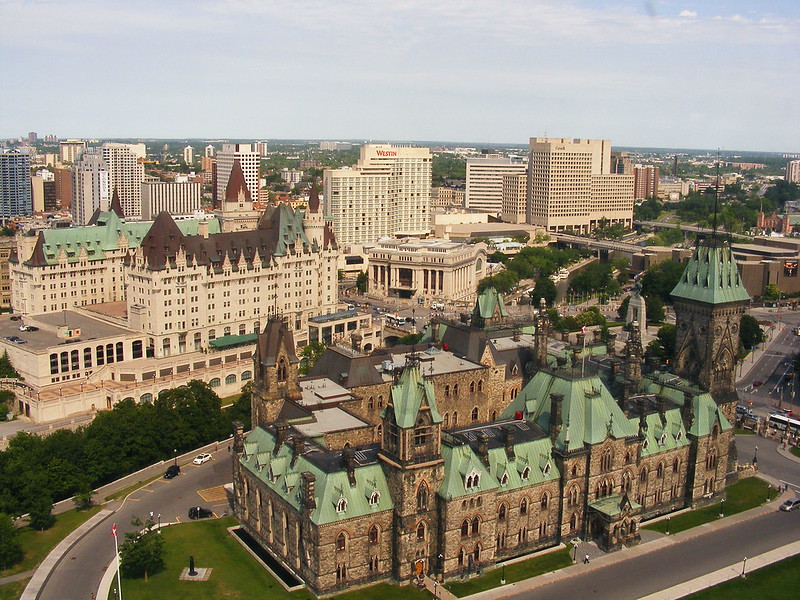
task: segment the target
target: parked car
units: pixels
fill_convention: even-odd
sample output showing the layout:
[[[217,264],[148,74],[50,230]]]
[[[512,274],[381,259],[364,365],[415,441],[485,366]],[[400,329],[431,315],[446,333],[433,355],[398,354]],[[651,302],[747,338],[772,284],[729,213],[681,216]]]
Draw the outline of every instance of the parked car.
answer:
[[[780,511],[791,511],[800,508],[800,498],[793,498],[795,499],[790,499],[784,502],[780,507]]]
[[[736,405],[736,414],[748,418],[755,418],[755,415],[749,407],[742,405]]]
[[[6,336],[2,339],[9,341],[13,341],[12,342],[18,339],[21,339],[17,336]]]
[[[14,343],[19,344],[23,344],[27,343],[27,340],[21,339],[22,338],[17,338],[13,340]]]
[[[763,383],[762,381],[758,380],[757,381],[753,381],[752,386],[753,388],[761,386]]]
[[[211,460],[212,456],[208,453],[202,453],[193,459],[193,464],[198,465],[200,465]]]
[[[24,325],[24,324],[19,326],[19,330],[22,331],[30,331],[28,332],[38,331],[39,327],[28,325]]]
[[[164,475],[164,479],[171,479],[179,475],[181,471],[179,466],[177,464],[173,464],[168,467]]]
[[[17,321],[21,320],[22,317],[18,315],[12,315],[11,317],[10,315],[10,320]]]
[[[213,516],[213,512],[209,509],[200,506],[196,506],[189,509],[188,515],[190,519],[197,519],[208,518]]]

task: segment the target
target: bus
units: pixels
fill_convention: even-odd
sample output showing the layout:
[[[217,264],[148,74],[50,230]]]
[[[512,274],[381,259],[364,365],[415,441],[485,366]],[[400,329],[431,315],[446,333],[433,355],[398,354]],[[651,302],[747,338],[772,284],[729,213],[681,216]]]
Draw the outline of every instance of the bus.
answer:
[[[769,415],[768,420],[768,426],[785,433],[788,431],[789,434],[800,435],[800,420],[792,418],[780,413],[774,413]]]
[[[396,326],[400,326],[405,323],[405,319],[396,317],[393,315],[385,315],[386,324],[389,325]]]

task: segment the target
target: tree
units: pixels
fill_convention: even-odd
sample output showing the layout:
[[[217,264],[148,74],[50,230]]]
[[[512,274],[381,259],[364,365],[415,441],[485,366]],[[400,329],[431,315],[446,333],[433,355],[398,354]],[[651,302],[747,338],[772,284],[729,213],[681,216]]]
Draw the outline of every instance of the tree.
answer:
[[[300,352],[300,359],[301,363],[298,371],[302,374],[307,374],[313,367],[326,350],[326,346],[319,342],[311,342],[302,348]]]
[[[10,378],[21,379],[21,376],[16,370],[11,363],[7,353],[5,351],[0,359],[0,378]]]
[[[368,277],[366,271],[361,271],[358,275],[356,279],[356,287],[359,294],[363,294],[366,293],[368,284]]]
[[[23,556],[23,551],[17,536],[18,531],[9,515],[5,513],[0,513],[0,566],[3,570],[7,569],[22,560]]]
[[[677,335],[677,329],[675,325],[671,324],[665,324],[659,328],[656,338],[647,348],[652,354],[668,360],[674,355]]]
[[[665,317],[664,304],[658,296],[646,296],[645,298],[647,317],[648,321],[656,323],[664,322]]]
[[[778,301],[782,293],[776,283],[768,283],[764,290],[763,299],[766,301]]]
[[[630,296],[626,296],[622,301],[617,311],[618,315],[621,320],[625,320],[627,317],[628,306],[630,301]]]
[[[29,514],[30,526],[34,529],[42,531],[48,529],[54,524],[56,519],[52,514],[53,503],[51,499],[44,495],[39,495],[33,502],[29,510]]]
[[[422,337],[422,333],[414,334],[412,333],[399,338],[397,339],[397,345],[413,345],[418,343]]]
[[[149,574],[156,573],[164,568],[165,545],[164,536],[159,534],[157,530],[153,528],[154,523],[151,519],[144,522],[135,515],[131,521],[134,531],[125,533],[125,542],[119,547],[120,561],[120,570],[125,577],[143,577],[146,582]]]
[[[641,279],[642,293],[646,296],[657,296],[666,304],[671,304],[671,293],[677,284],[685,269],[685,265],[676,261],[667,260],[648,268],[645,272]]]
[[[242,388],[242,392],[238,399],[234,401],[233,405],[228,408],[228,417],[231,422],[238,421],[244,425],[244,431],[248,431],[252,428],[251,421],[252,383],[252,381],[248,381]]]
[[[538,306],[539,299],[544,298],[547,305],[553,305],[557,295],[557,289],[555,283],[548,277],[540,277],[536,282],[535,286],[532,293],[532,303]]]
[[[764,341],[764,334],[757,320],[749,314],[746,314],[742,316],[740,324],[740,341],[745,350],[749,350],[753,347]]]

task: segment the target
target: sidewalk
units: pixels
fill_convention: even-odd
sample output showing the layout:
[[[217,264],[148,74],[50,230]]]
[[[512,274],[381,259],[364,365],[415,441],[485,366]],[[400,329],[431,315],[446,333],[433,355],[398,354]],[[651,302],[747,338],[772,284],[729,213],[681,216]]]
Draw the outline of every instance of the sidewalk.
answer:
[[[522,593],[584,573],[592,571],[636,557],[716,530],[727,528],[776,510],[787,498],[792,497],[794,493],[783,493],[775,500],[762,506],[672,535],[661,535],[649,542],[644,541],[639,545],[608,554],[586,550],[592,543],[582,543],[578,550],[578,563],[574,565],[540,576],[484,591],[467,597],[471,600],[497,600]],[[742,562],[735,564],[647,596],[646,600],[676,600],[689,594],[740,576],[742,569]],[[748,572],[800,553],[800,541],[788,545],[748,559],[746,568]],[[587,552],[591,556],[589,565],[582,564],[582,558]]]
[[[776,342],[779,334],[783,332],[786,326],[783,322],[779,322],[774,330],[772,330],[772,338],[768,341],[762,344],[763,348],[758,348],[750,353],[744,360],[739,370],[736,380],[737,382],[743,379],[750,371],[753,367]]]

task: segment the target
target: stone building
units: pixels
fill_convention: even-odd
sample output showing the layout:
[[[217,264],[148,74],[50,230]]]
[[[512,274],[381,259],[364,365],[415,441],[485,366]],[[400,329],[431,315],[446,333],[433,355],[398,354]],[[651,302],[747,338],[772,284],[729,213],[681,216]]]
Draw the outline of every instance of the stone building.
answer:
[[[290,328],[274,319],[259,337],[253,392],[253,431],[246,435],[239,427],[234,438],[234,512],[247,532],[317,594],[326,595],[381,579],[402,583],[425,574],[444,580],[491,568],[500,561],[582,537],[608,551],[638,543],[641,521],[678,509],[717,502],[724,497],[733,433],[728,417],[736,399],[732,391],[733,363],[723,360],[708,369],[706,363],[727,352],[747,300],[728,248],[712,241],[696,251],[675,291],[679,331],[677,373],[645,371],[638,323],[633,323],[623,356],[597,357],[604,345],[596,334],[589,345],[598,362],[582,365],[583,340],[551,341],[543,306],[526,326],[507,317],[499,294],[490,289],[479,297],[472,315],[456,323],[435,323],[422,343],[406,354],[402,366],[387,350],[367,355],[328,353],[311,374],[332,382],[327,401],[351,417],[348,436],[310,435],[301,431],[304,423],[322,424],[322,412],[304,400]]]

